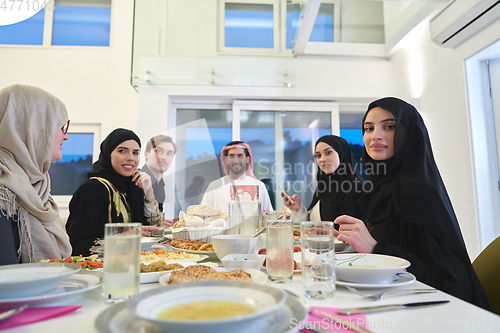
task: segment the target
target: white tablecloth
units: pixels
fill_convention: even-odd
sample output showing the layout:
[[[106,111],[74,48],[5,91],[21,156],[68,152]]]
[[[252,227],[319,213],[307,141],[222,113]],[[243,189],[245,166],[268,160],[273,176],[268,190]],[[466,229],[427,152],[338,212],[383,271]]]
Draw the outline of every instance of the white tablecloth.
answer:
[[[338,307],[354,307],[412,302],[440,300],[451,300],[448,304],[376,313],[365,315],[371,330],[378,333],[387,332],[423,332],[427,333],[436,332],[500,332],[500,317],[494,314],[442,292],[428,294],[408,295],[393,297],[388,297],[376,302],[366,300],[342,287],[338,287],[334,298],[326,300],[306,300],[313,306]],[[73,305],[82,305],[82,307],[74,312],[64,316],[7,330],[10,333],[35,333],[46,332],[57,333],[98,332],[95,326],[95,320],[100,313],[110,307],[101,303],[101,287],[82,294],[80,298],[69,303]],[[287,284],[275,284],[268,281],[267,284],[291,290],[305,299],[300,274],[294,274],[294,282]],[[399,287],[399,289],[408,289],[429,288],[424,284],[417,281],[412,284]],[[144,291],[159,287],[158,283],[140,285],[140,291]],[[372,289],[363,291],[368,294],[383,291]]]

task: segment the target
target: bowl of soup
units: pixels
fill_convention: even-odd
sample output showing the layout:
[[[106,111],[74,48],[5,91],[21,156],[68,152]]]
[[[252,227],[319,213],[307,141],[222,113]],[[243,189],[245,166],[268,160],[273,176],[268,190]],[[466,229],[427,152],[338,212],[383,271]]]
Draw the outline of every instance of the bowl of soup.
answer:
[[[169,285],[148,291],[137,295],[127,302],[128,309],[132,315],[149,322],[163,330],[174,333],[218,332],[237,331],[252,322],[278,309],[285,302],[285,297],[280,289],[268,286],[234,281],[198,281]]]
[[[404,271],[411,264],[408,260],[392,256],[376,254],[354,253],[347,253],[343,254],[335,254],[336,275],[337,279],[347,282],[374,284],[380,284],[387,283],[393,280],[396,274]]]

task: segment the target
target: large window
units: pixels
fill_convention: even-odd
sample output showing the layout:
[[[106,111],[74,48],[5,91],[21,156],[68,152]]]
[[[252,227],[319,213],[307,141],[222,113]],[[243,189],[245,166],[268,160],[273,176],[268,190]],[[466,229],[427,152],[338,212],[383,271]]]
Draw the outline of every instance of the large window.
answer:
[[[109,46],[110,38],[111,6],[111,0],[56,0],[54,5],[50,4],[32,17],[24,21],[14,24],[6,26],[0,26],[0,44],[21,45],[37,45],[92,46]]]
[[[301,3],[289,0],[219,0],[219,51],[227,53],[243,53],[247,54],[256,53],[268,54],[273,53],[283,53],[292,54],[288,50],[293,49],[304,10],[305,2]],[[316,42],[332,42],[337,41],[339,34],[339,20],[340,12],[338,0],[324,0],[320,6],[309,41]]]
[[[251,146],[254,163],[254,175],[267,185],[273,207],[278,209],[283,203],[277,185],[282,187],[291,194],[296,193],[304,203],[310,202],[315,185],[317,167],[314,157],[314,143],[319,137],[332,133],[332,127],[338,135],[338,108],[337,103],[236,101],[231,105],[176,105],[176,110],[170,116],[169,121],[176,124],[175,141],[178,146],[175,165],[175,193],[171,193],[170,197],[177,197],[174,214],[192,204],[199,204],[208,184],[224,175],[220,160],[220,154],[222,147],[232,140],[240,140],[246,142]]]
[[[231,53],[243,53],[247,54],[256,53],[271,54],[279,52],[280,39],[279,16],[280,0],[219,0],[219,51]]]
[[[67,208],[71,197],[79,186],[87,179],[87,175],[90,171],[92,167],[92,163],[96,161],[98,157],[100,140],[100,125],[96,124],[77,124],[71,123],[68,134],[69,140],[64,142],[62,146],[62,152],[63,158],[59,161],[52,162],[49,172],[51,179],[51,194],[55,199],[60,208]]]

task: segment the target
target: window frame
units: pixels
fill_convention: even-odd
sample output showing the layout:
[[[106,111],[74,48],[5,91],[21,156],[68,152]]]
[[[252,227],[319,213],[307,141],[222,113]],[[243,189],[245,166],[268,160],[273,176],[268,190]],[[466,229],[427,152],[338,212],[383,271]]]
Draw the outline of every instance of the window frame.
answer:
[[[101,123],[75,123],[71,122],[68,133],[71,134],[81,133],[94,135],[93,153],[92,164],[98,160],[101,140]],[[69,203],[73,195],[52,195],[53,199],[59,207],[62,212],[64,213],[64,210],[68,210],[68,214],[61,214],[63,216],[69,214]]]
[[[291,49],[287,49],[287,29],[286,31],[287,23],[287,6],[289,1],[292,3],[290,4],[299,3],[299,4],[304,3],[299,0],[282,0],[283,2],[281,10],[281,17],[283,18],[283,22],[281,32],[281,45],[282,53],[290,55],[294,53],[295,46]],[[333,19],[333,39],[335,44],[340,38],[340,0],[321,0],[321,4],[333,4],[333,11],[332,15]],[[315,43],[324,43],[333,44],[328,42],[312,42]]]
[[[61,5],[66,6],[76,6],[99,7],[109,7],[113,10],[112,4],[112,0],[49,0],[45,8],[43,34],[43,40],[42,45],[14,44],[0,44],[0,47],[31,47],[44,48],[51,47],[74,48],[108,48],[112,47],[112,37],[113,12],[111,12],[110,23],[110,27],[109,46],[92,46],[70,45],[52,45],[52,40],[54,20],[54,10],[49,9],[53,6]]]
[[[281,5],[282,0],[218,0],[218,20],[217,24],[218,28],[217,49],[219,55],[276,55],[280,55],[281,47],[281,31],[280,27]],[[250,48],[228,47],[225,46],[225,4],[228,3],[253,4],[273,5],[273,31],[274,35],[273,38],[274,46],[272,49],[260,48]]]

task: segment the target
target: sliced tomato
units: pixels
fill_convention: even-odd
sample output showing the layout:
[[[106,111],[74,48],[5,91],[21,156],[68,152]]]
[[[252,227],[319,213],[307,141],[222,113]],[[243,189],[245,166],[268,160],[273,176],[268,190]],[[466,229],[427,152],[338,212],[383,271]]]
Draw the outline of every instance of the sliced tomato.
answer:
[[[65,259],[61,262],[66,263],[73,263],[73,258],[71,257],[69,257]]]
[[[294,252],[301,252],[301,247],[297,246],[294,246],[293,249]]]
[[[87,267],[87,263],[85,262],[74,262],[77,264],[81,266],[83,267],[81,268],[86,268]]]

